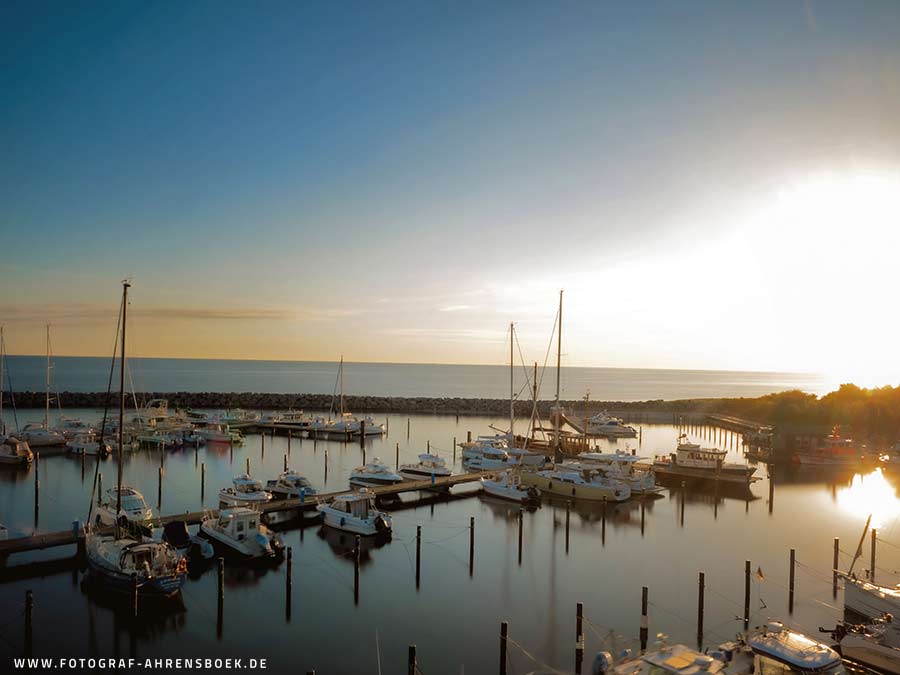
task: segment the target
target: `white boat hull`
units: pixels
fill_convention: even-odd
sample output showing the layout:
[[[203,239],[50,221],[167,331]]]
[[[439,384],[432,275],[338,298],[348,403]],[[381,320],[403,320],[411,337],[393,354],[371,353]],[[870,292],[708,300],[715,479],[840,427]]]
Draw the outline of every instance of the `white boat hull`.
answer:
[[[853,633],[849,633],[841,640],[840,645],[842,657],[890,675],[900,675],[900,649],[880,644],[864,636]]]
[[[390,516],[383,514],[364,519],[331,509],[326,505],[322,505],[318,509],[323,515],[325,525],[338,529],[363,536],[370,536],[390,531],[392,527]],[[383,524],[379,526],[379,519],[383,519]]]

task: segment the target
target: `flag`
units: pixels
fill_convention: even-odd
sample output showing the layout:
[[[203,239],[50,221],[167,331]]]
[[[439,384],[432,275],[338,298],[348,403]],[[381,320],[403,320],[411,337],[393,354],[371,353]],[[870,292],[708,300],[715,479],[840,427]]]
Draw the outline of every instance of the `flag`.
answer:
[[[761,581],[765,580],[765,577],[762,570],[761,569],[759,566],[756,572],[756,576],[757,580]]]

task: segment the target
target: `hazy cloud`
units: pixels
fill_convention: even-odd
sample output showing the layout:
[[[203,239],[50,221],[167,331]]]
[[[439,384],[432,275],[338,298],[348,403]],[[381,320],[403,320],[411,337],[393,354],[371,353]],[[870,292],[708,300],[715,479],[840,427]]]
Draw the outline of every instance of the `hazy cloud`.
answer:
[[[401,328],[389,329],[382,331],[383,334],[397,337],[428,340],[442,342],[459,342],[504,343],[507,339],[505,331],[481,329],[448,329],[411,327],[409,328]]]
[[[440,308],[439,311],[444,312],[455,312],[469,310],[475,308],[471,305],[461,304],[459,305],[451,305]]]
[[[211,308],[156,307],[129,307],[129,316],[161,320],[176,320],[199,321],[213,320],[232,321],[238,320],[255,321],[288,320],[319,321],[338,319],[363,314],[370,310],[357,309],[323,308],[245,307]],[[20,323],[89,322],[107,320],[114,321],[119,309],[112,306],[74,303],[66,305],[0,306],[0,322]]]

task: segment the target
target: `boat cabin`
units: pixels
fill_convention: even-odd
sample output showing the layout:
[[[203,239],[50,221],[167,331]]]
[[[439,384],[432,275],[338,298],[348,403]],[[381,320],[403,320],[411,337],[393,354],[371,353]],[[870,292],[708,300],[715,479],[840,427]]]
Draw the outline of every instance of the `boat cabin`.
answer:
[[[122,570],[144,571],[147,575],[164,573],[177,563],[177,556],[167,544],[159,542],[144,542],[127,546],[122,550],[119,563]]]
[[[748,636],[746,643],[754,652],[754,675],[842,675],[845,671],[839,654],[828,646],[805,635],[785,628],[780,622],[770,622],[764,629]]]
[[[251,509],[243,507],[237,507],[220,511],[217,522],[217,528],[227,536],[237,541],[242,541],[250,537],[255,537],[259,530],[259,513]]]
[[[361,490],[355,494],[341,495],[333,500],[330,505],[334,510],[362,519],[368,519],[375,510],[374,495],[367,491]]]

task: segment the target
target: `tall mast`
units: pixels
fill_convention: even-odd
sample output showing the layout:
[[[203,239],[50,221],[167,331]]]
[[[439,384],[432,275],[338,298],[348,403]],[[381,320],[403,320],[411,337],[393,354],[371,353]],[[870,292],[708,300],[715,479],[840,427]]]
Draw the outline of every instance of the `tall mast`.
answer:
[[[538,391],[538,382],[537,380],[538,364],[535,360],[533,368],[533,401],[532,424],[531,437],[536,438],[536,430],[538,417],[537,413]]]
[[[557,451],[559,448],[560,417],[561,413],[560,406],[560,382],[561,360],[562,313],[562,308],[563,290],[561,289],[559,293],[558,326],[558,339],[557,358],[556,381],[555,409],[554,422],[554,447]]]
[[[46,373],[46,384],[45,407],[44,427],[49,430],[50,389],[51,384],[50,371],[51,366],[50,353],[50,324],[46,324],[46,352],[47,356]]]
[[[0,434],[5,434],[5,424],[3,420],[3,383],[5,347],[3,332],[3,326],[0,324]]]
[[[341,355],[339,370],[340,392],[340,410],[342,419],[345,411],[344,408],[343,377],[343,355]]]
[[[123,283],[122,321],[121,340],[120,385],[119,408],[118,443],[117,457],[118,469],[117,481],[116,528],[116,540],[120,536],[119,515],[121,508],[121,490],[123,475],[122,457],[125,397],[125,366],[126,356],[125,351],[126,335],[127,295],[130,284],[126,279]]]
[[[514,325],[511,321],[510,326],[510,429],[509,433],[510,447],[512,447],[514,439],[514,354],[513,348],[514,346]]]

